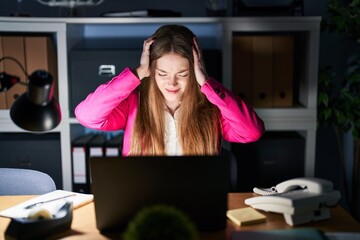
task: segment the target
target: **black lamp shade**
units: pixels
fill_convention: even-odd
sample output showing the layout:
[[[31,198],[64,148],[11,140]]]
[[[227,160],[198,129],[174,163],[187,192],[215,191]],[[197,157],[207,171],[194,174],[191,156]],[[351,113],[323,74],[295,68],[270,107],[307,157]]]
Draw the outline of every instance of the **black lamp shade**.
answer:
[[[47,71],[39,70],[33,73],[29,78],[29,83],[27,92],[21,95],[12,105],[10,111],[10,117],[15,124],[21,128],[30,131],[39,132],[48,131],[56,127],[61,122],[61,112],[59,104],[53,96],[53,80],[50,74]]]

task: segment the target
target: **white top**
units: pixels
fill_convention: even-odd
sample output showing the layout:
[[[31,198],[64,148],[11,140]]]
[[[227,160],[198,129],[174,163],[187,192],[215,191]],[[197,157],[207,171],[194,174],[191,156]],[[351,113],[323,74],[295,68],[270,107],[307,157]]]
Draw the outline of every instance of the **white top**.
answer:
[[[165,151],[167,155],[182,155],[182,149],[179,141],[177,129],[179,111],[175,110],[174,117],[167,111],[163,111],[165,112],[165,128],[166,126],[165,133]]]

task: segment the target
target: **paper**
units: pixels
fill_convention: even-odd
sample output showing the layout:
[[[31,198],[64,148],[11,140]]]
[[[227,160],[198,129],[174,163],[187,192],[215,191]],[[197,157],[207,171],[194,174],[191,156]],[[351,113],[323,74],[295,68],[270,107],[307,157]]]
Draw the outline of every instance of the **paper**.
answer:
[[[55,190],[55,191],[36,197],[17,205],[7,209],[0,211],[0,216],[4,217],[13,218],[27,218],[29,214],[34,208],[26,209],[26,207],[32,204],[39,203],[44,203],[36,207],[37,208],[43,208],[54,214],[58,210],[60,205],[63,205],[65,201],[72,202],[73,206],[73,210],[93,201],[93,194],[85,194],[62,190]],[[58,200],[48,202],[46,201],[56,199]]]
[[[245,207],[245,208],[234,209],[230,210],[227,211],[227,217],[235,223],[240,226],[240,225],[251,224],[262,222],[264,222],[266,220],[266,216],[253,209],[249,207]]]

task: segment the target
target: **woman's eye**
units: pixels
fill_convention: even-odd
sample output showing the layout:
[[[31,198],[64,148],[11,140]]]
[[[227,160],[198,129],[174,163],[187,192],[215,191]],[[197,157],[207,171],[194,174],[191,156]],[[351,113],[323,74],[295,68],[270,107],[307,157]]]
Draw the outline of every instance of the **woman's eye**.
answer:
[[[188,74],[181,74],[178,76],[183,78],[188,76]]]
[[[163,73],[158,73],[158,76],[163,77],[165,77],[167,75]]]

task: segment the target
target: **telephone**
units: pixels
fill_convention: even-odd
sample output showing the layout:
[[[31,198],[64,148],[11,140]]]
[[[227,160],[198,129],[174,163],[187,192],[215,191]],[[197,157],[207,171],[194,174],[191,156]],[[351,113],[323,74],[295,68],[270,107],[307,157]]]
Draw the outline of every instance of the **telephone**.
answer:
[[[283,182],[271,188],[254,188],[254,192],[264,196],[258,196],[246,199],[245,204],[249,205],[253,208],[270,212],[280,213],[284,214],[284,216],[286,223],[292,226],[330,218],[330,212],[329,208],[336,206],[340,198],[340,192],[336,190],[333,190],[333,183],[327,180],[318,178],[295,178]]]

